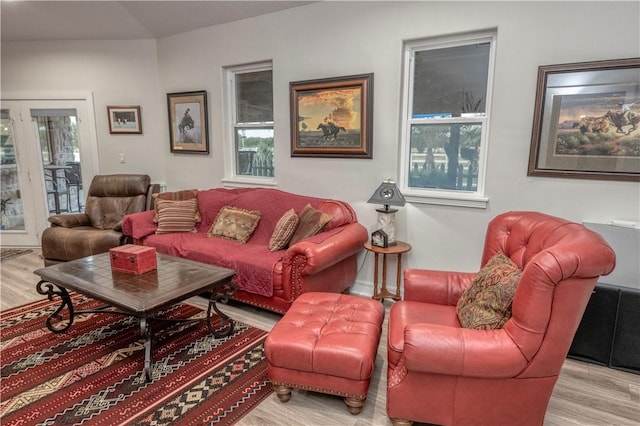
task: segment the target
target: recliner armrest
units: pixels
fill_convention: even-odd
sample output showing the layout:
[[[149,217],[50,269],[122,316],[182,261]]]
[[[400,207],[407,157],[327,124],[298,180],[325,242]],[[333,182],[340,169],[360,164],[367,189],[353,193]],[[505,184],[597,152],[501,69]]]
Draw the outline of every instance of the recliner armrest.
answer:
[[[69,228],[77,227],[82,226],[90,226],[91,222],[89,216],[83,213],[76,213],[72,214],[68,214],[54,215],[49,217],[48,220],[53,226],[59,226]]]

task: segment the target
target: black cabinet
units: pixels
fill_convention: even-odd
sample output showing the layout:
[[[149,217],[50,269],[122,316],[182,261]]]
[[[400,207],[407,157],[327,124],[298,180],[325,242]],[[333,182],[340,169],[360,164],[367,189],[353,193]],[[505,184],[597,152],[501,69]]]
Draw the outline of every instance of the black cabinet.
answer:
[[[595,289],[588,304],[569,351],[568,357],[612,367],[640,374],[640,290],[598,284]]]

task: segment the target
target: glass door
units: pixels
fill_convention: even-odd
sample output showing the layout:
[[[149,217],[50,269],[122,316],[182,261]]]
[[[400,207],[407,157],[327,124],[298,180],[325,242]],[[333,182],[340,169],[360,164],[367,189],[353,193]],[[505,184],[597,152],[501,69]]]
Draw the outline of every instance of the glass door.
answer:
[[[21,182],[19,170],[17,162],[15,132],[10,108],[1,108],[0,113],[0,162],[1,182],[2,184],[0,194],[0,230],[21,233],[25,232],[24,206],[22,196]]]
[[[49,215],[65,213],[74,213],[83,212],[84,202],[84,193],[81,169],[77,111],[73,109],[40,109],[32,108],[30,113],[37,137],[44,180],[44,186],[46,193],[46,206]]]
[[[20,104],[15,102],[3,102],[0,111],[0,169],[1,173],[0,206],[0,223],[1,245],[6,246],[35,246],[39,244],[35,225],[35,209],[33,193],[30,189],[29,157],[25,145],[20,143],[23,135],[20,127]]]
[[[97,150],[95,132],[91,133],[93,118],[85,100],[31,100],[13,101],[1,100],[2,136],[0,141],[2,160],[2,187],[1,191],[2,211],[2,223],[0,227],[0,244],[5,247],[18,246],[39,246],[42,231],[49,226],[48,217],[55,214],[70,214],[84,211],[86,192],[83,184],[86,176],[93,176],[97,171]]]

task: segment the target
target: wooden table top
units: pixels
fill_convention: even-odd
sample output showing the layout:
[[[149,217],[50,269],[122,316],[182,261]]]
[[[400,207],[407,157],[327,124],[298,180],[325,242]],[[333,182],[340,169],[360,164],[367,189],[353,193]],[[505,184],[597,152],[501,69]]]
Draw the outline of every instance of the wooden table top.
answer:
[[[212,287],[229,282],[235,274],[233,270],[164,254],[157,252],[157,269],[140,275],[135,275],[112,271],[108,252],[39,269],[33,272],[46,281],[68,290],[72,290],[134,314],[149,314],[203,292]]]
[[[364,243],[365,249],[376,253],[389,254],[399,254],[407,252],[411,250],[412,246],[405,242],[396,240],[396,244],[392,245],[388,247],[381,247],[372,245],[370,241]]]

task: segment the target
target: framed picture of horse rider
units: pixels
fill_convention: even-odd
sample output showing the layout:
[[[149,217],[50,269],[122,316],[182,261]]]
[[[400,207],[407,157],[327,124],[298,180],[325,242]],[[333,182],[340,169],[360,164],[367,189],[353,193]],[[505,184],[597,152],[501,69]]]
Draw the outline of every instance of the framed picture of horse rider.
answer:
[[[185,153],[208,154],[209,150],[208,116],[207,105],[207,95],[206,91],[194,91],[192,92],[171,93],[167,94],[170,135],[170,148],[172,153]]]
[[[540,66],[538,70],[537,88],[528,172],[528,176],[535,176],[630,181],[640,181],[640,58],[623,59]]]
[[[361,158],[372,159],[373,78],[373,73],[333,78],[292,82],[290,84],[291,134],[291,157]]]

